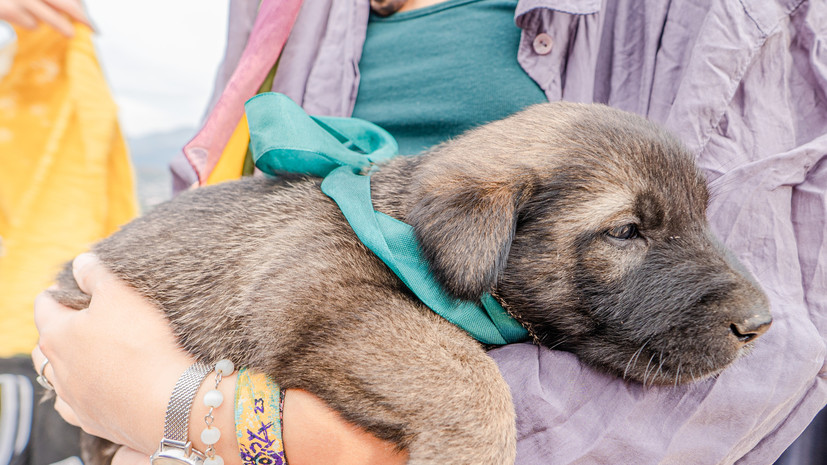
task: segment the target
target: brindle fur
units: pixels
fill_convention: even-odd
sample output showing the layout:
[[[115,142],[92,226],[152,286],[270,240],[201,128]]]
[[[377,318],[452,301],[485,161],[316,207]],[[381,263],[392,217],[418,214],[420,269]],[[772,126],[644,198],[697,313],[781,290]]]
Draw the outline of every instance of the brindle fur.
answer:
[[[749,347],[732,332],[731,325],[757,318],[770,321],[766,298],[745,270],[713,239],[704,215],[708,197],[705,182],[685,149],[668,134],[641,118],[603,106],[557,103],[537,105],[510,118],[478,128],[421,156],[393,159],[371,177],[375,209],[410,223],[437,278],[451,295],[473,299],[490,290],[530,331],[538,343],[569,350],[594,367],[644,383],[682,383],[718,373]],[[190,191],[148,213],[93,247],[103,264],[165,311],[183,347],[203,361],[225,358],[273,376],[285,388],[302,388],[317,395],[349,421],[409,451],[411,464],[507,464],[515,458],[515,421],[509,389],[481,345],[422,305],[356,237],[334,203],[319,190],[319,180],[296,177],[277,180],[251,179]],[[87,305],[68,268],[61,274],[58,299],[79,309]],[[606,232],[627,224],[637,224],[641,235],[622,241]]]

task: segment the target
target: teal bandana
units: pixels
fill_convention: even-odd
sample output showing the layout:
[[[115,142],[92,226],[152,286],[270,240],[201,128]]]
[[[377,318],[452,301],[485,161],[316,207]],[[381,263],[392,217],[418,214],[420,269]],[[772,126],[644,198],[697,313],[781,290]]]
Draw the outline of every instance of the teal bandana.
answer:
[[[459,300],[446,294],[430,272],[428,263],[422,258],[412,226],[374,210],[370,195],[370,176],[358,174],[375,163],[387,160],[397,155],[397,144],[391,135],[376,125],[357,118],[311,117],[284,94],[264,93],[251,98],[245,105],[250,132],[250,145],[256,166],[265,173],[272,175],[287,172],[324,177],[321,188],[324,193],[335,201],[360,240],[389,267],[422,302],[436,313],[464,330],[481,343],[499,345],[523,341],[529,337],[527,331],[503,309],[491,295],[485,293],[479,302]]]

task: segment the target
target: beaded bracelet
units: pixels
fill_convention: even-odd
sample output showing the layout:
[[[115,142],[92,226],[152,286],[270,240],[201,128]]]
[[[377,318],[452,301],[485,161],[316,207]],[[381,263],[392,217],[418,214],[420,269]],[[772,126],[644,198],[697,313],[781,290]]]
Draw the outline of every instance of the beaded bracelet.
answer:
[[[204,453],[206,457],[204,461],[204,465],[223,465],[223,460],[221,456],[217,455],[214,447],[220,439],[220,432],[218,428],[212,425],[215,419],[213,415],[214,409],[220,406],[223,402],[224,397],[221,391],[217,389],[223,377],[228,376],[234,372],[234,364],[229,360],[223,359],[216,363],[215,368],[216,375],[215,380],[215,388],[207,392],[204,397],[204,405],[210,408],[207,415],[204,418],[206,427],[201,434],[201,440],[208,446]]]

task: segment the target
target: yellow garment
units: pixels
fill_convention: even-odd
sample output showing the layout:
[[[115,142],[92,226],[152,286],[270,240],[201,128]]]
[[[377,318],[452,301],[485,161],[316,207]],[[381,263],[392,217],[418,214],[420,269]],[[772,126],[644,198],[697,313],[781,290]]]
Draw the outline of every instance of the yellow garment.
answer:
[[[207,180],[207,185],[212,185],[225,181],[239,179],[244,175],[253,173],[245,173],[245,162],[253,163],[247,159],[249,142],[250,140],[248,123],[245,113],[240,120],[225,147],[216,165],[209,174]],[[267,92],[271,90],[278,64],[275,64],[272,68],[263,82],[260,87],[258,93]]]
[[[216,184],[224,181],[238,179],[242,176],[243,167],[249,142],[249,132],[246,115],[244,115],[234,131],[214,169],[210,174],[207,181],[208,185]]]
[[[117,111],[95,56],[90,29],[76,24],[74,38],[66,39],[51,28],[43,26],[31,31],[16,28],[18,36],[17,52],[10,73],[0,79],[0,236],[2,243],[0,254],[0,356],[28,353],[37,342],[32,309],[34,297],[52,282],[55,274],[65,262],[84,250],[93,242],[111,233],[137,214],[133,176],[126,146],[117,123]]]

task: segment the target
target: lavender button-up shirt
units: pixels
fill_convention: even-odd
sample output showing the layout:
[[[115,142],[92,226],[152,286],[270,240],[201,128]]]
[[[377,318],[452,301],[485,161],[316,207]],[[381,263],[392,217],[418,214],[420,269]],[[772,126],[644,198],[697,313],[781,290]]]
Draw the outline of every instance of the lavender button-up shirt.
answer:
[[[509,345],[490,352],[512,389],[517,413],[519,464],[767,464],[773,462],[827,402],[825,359],[827,328],[827,6],[823,0],[688,0],[667,2],[659,0],[519,0],[514,21],[523,30],[517,57],[524,70],[541,86],[550,100],[600,102],[646,116],[670,129],[694,152],[713,193],[708,212],[714,230],[758,279],[770,297],[775,322],[753,352],[716,378],[687,386],[647,388],[593,371],[569,354],[526,344]],[[359,85],[359,65],[369,12],[368,0],[306,0],[282,55],[272,89],[287,94],[312,114],[350,116]],[[259,0],[232,0],[228,52],[218,78],[217,96],[235,65],[252,26]]]

